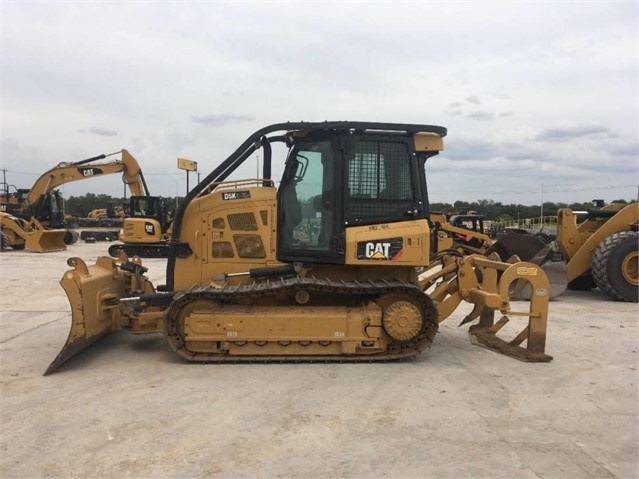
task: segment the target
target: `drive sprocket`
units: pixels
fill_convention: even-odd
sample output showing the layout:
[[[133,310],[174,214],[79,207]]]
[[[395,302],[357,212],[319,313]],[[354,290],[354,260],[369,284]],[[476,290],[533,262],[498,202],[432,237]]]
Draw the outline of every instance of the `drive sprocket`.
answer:
[[[384,310],[382,322],[385,331],[389,336],[395,340],[403,342],[415,339],[420,333],[424,326],[424,319],[422,313],[416,305],[408,301],[399,300],[392,303]]]

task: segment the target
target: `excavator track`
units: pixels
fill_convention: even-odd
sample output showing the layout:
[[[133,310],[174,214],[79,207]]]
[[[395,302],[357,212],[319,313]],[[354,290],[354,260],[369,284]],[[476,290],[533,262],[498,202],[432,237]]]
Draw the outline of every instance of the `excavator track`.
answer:
[[[211,363],[242,362],[362,362],[395,360],[409,358],[417,355],[431,344],[438,329],[438,312],[431,298],[416,285],[398,280],[386,281],[338,281],[309,277],[303,278],[296,277],[272,281],[223,287],[197,286],[176,295],[172,303],[165,313],[165,332],[169,343],[179,355],[190,361]],[[241,304],[250,309],[246,304],[247,299],[255,306],[276,296],[290,298],[290,302],[280,305],[274,309],[286,308],[298,312],[301,319],[306,308],[313,308],[313,301],[318,299],[325,308],[329,297],[331,306],[340,308],[349,305],[350,310],[357,310],[363,317],[362,331],[370,325],[367,310],[378,310],[383,318],[373,330],[382,333],[366,338],[349,338],[348,335],[331,340],[312,337],[300,338],[299,335],[257,338],[242,337],[242,333],[226,331],[229,336],[210,341],[216,351],[192,350],[185,335],[187,310],[195,311],[203,306],[210,305],[209,317],[227,318],[225,308]],[[341,341],[360,341],[362,347],[350,353],[334,353],[335,345]],[[252,351],[263,349],[264,353],[236,353],[249,343]],[[295,354],[290,347],[293,343],[298,349],[309,348],[306,354]],[[251,320],[255,323],[268,320],[268,313]],[[294,322],[304,320],[291,317],[283,321],[291,321],[294,330]],[[373,352],[366,351],[366,346],[375,346]]]

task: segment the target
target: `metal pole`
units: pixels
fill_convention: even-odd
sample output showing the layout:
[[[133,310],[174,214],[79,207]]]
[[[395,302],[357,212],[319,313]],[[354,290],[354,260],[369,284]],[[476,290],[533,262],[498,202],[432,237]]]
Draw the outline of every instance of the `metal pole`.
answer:
[[[190,171],[186,170],[186,193],[188,196],[189,188],[189,172]]]
[[[543,180],[541,183],[541,203],[540,222],[540,230],[542,229],[543,225],[543,213],[544,199],[544,195]]]

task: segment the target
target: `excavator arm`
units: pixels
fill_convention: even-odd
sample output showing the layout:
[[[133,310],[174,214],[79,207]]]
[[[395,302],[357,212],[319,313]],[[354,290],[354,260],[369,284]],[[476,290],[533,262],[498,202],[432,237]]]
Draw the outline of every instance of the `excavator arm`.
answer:
[[[63,162],[52,168],[39,177],[29,191],[22,207],[22,212],[25,212],[36,205],[53,190],[57,187],[67,183],[96,177],[109,174],[122,173],[124,183],[128,185],[131,194],[135,196],[150,195],[138,161],[125,149],[124,149],[118,152],[102,155],[72,163]],[[98,161],[117,154],[121,154],[121,159],[101,163]]]

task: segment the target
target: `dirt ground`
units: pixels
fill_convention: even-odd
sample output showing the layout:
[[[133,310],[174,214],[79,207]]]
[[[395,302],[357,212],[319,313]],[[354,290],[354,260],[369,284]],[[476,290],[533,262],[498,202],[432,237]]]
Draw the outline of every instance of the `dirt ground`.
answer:
[[[40,254],[10,250],[0,253],[0,373],[1,393],[0,478],[45,477],[166,477],[275,478],[279,477],[414,478],[635,478],[639,476],[637,356],[638,304],[610,302],[598,292],[567,292],[551,303],[546,351],[555,358],[548,364],[526,364],[469,344],[466,327],[456,327],[470,308],[464,307],[443,323],[433,345],[413,361],[381,364],[277,364],[209,365],[185,363],[172,352],[161,335],[134,336],[122,331],[107,337],[45,378],[42,374],[67,339],[71,311],[59,283],[70,255],[90,261],[105,253],[109,243],[76,244],[63,252]],[[154,284],[163,283],[165,260],[144,260]]]

